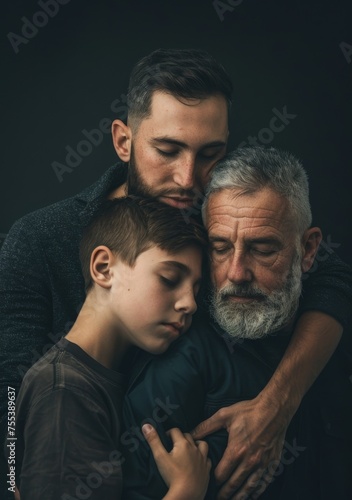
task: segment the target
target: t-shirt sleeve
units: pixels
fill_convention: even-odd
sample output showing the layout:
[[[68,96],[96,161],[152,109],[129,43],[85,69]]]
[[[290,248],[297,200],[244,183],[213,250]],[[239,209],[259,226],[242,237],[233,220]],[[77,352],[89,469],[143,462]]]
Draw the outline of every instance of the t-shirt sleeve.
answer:
[[[112,425],[111,418],[102,404],[83,390],[67,388],[48,389],[38,400],[34,399],[28,411],[20,406],[20,414],[16,426],[16,432],[19,436],[18,447],[19,471],[18,484],[22,500],[69,500],[73,498],[88,498],[92,500],[116,500],[121,498],[122,480],[121,466],[123,458],[116,445],[111,432]]]
[[[320,247],[314,263],[310,271],[303,276],[303,289],[302,298],[300,306],[300,313],[311,310],[317,310],[325,313],[333,317],[342,324],[344,328],[348,327],[352,319],[352,270],[350,266],[344,262],[331,250],[327,244],[323,242]]]

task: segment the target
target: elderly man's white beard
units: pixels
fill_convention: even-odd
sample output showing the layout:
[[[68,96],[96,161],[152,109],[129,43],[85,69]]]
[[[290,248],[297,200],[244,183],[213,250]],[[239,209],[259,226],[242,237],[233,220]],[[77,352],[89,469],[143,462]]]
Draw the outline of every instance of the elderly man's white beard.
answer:
[[[297,253],[294,258],[290,272],[284,283],[280,288],[269,294],[265,293],[259,288],[248,283],[239,285],[231,284],[218,291],[214,290],[211,303],[211,312],[214,318],[221,327],[231,336],[238,339],[258,339],[275,332],[287,325],[293,317],[297,310],[302,286],[301,258]],[[251,303],[236,303],[228,299],[233,295],[257,298]]]

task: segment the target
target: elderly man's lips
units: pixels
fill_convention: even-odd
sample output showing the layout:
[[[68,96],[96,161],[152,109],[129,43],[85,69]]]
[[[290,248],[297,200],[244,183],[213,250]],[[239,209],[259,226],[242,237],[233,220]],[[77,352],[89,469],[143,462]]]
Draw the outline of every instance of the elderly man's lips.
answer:
[[[227,297],[226,295],[226,300],[230,300],[234,302],[242,303],[246,303],[255,301],[259,301],[263,300],[263,297],[259,296],[244,296],[232,295],[228,295]]]

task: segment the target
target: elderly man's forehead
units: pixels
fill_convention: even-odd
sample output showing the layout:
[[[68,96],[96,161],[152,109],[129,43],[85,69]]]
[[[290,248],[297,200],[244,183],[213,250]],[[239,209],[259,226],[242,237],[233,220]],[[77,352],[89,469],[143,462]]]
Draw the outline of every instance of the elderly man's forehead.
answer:
[[[240,188],[227,188],[211,193],[208,199],[208,209],[213,211],[218,209],[220,213],[227,210],[239,210],[249,208],[258,208],[272,212],[277,209],[284,210],[290,209],[288,200],[283,196],[271,188],[267,187],[258,189],[257,191],[246,191]]]
[[[243,223],[254,224],[260,227],[261,225],[266,226],[285,227],[289,224],[293,224],[292,210],[287,199],[270,188],[263,188],[255,192],[247,193],[239,189],[225,189],[211,194],[208,201],[206,223],[208,229],[215,225],[221,224],[230,225],[235,221],[240,221]]]

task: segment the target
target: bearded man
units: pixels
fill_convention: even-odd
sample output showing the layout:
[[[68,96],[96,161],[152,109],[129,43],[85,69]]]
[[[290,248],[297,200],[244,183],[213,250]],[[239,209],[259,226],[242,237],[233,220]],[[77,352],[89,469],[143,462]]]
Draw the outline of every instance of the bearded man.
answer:
[[[303,274],[311,268],[322,237],[319,227],[312,227],[307,176],[299,161],[291,155],[271,148],[245,148],[230,154],[218,163],[213,172],[203,207],[203,220],[209,235],[212,290],[210,302],[213,322],[201,311],[188,334],[176,341],[166,354],[156,358],[144,356],[140,361],[127,394],[124,418],[126,429],[122,438],[126,460],[126,499],[160,498],[166,489],[153,462],[149,447],[138,431],[145,421],[153,426],[147,442],[156,452],[160,444],[154,428],[158,431],[167,446],[167,430],[175,426],[187,432],[198,426],[193,434],[196,439],[207,436],[214,472],[221,460],[233,452],[226,445],[232,434],[238,435],[236,448],[241,448],[249,438],[236,427],[236,418],[227,423],[235,405],[252,400],[254,404],[278,367],[290,340],[299,312]],[[284,382],[280,388],[282,398],[273,403],[278,419],[285,419],[279,409],[289,406],[291,412],[282,423],[281,433],[266,454],[264,467],[258,458],[256,472],[247,480],[245,469],[241,472],[251,487],[250,498],[289,499],[314,499],[347,498],[352,486],[348,471],[351,464],[349,449],[352,443],[348,424],[352,419],[352,386],[349,380],[352,368],[347,362],[345,345],[351,337],[344,337],[337,350],[302,402],[303,393],[289,391]],[[240,498],[230,493],[231,484],[218,482],[212,477],[206,498]],[[291,356],[300,383],[305,356],[304,352],[300,357]]]

